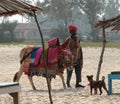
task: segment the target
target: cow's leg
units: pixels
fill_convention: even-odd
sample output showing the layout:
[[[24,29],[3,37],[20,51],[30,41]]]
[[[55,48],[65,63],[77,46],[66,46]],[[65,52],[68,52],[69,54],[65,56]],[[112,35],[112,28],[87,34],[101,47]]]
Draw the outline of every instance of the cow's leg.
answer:
[[[19,81],[21,76],[23,73],[22,66],[21,66],[19,71],[15,74],[13,80],[14,82],[18,82]]]
[[[36,88],[33,82],[33,77],[32,79],[33,76],[28,75],[28,78],[33,89],[34,90],[36,90]]]
[[[62,81],[64,89],[66,89],[66,85],[64,81],[64,77],[63,74],[59,74],[60,77]]]

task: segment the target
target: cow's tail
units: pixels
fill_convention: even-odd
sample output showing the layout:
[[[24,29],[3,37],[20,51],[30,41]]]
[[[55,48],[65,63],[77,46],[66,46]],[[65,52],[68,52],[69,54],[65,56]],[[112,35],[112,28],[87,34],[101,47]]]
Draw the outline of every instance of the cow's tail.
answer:
[[[104,83],[105,77],[105,76],[102,76],[102,80]]]
[[[25,54],[26,52],[26,48],[23,48],[20,53],[20,60],[21,58],[20,63],[21,65],[23,61],[30,55],[32,51],[28,52],[30,53]]]

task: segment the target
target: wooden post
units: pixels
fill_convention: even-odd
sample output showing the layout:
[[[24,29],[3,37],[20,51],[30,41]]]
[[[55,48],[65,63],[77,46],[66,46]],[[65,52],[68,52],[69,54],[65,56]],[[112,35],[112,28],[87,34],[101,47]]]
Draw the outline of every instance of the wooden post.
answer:
[[[103,56],[106,44],[106,38],[105,31],[105,27],[103,25],[103,44],[101,53],[99,61],[97,74],[96,79],[98,82],[100,73],[102,62],[103,64]],[[105,20],[105,19],[106,18],[102,19]]]
[[[51,93],[51,88],[48,80],[47,71],[47,65],[45,55],[45,47],[42,33],[40,26],[38,22],[37,17],[35,11],[34,12],[34,17],[39,31],[42,43],[43,51],[43,58],[45,66],[46,77],[48,89],[49,95],[50,103],[53,104]]]
[[[13,100],[14,104],[19,104],[19,92],[15,92],[13,93],[9,93],[9,96],[10,94],[13,98]]]
[[[20,104],[19,97],[19,92],[21,91],[21,87],[18,82],[2,82],[4,83],[0,83],[0,94],[9,94],[13,99],[13,104]]]

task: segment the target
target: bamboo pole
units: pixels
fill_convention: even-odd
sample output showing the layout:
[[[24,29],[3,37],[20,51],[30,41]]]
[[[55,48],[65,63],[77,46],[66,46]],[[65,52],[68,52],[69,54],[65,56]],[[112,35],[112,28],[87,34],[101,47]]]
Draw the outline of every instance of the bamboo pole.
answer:
[[[97,74],[96,79],[98,82],[101,69],[101,66],[103,62],[103,57],[105,49],[106,43],[106,38],[105,31],[105,27],[103,25],[103,42],[102,49],[99,61]],[[105,21],[105,18],[104,19]]]
[[[46,78],[48,89],[49,95],[50,103],[53,104],[51,93],[51,90],[50,85],[48,79],[48,77],[47,72],[48,74],[47,69],[47,65],[45,55],[45,47],[42,33],[40,26],[38,22],[37,17],[35,11],[34,12],[34,17],[37,24],[38,29],[39,31],[42,43],[43,51],[43,58],[45,66]]]

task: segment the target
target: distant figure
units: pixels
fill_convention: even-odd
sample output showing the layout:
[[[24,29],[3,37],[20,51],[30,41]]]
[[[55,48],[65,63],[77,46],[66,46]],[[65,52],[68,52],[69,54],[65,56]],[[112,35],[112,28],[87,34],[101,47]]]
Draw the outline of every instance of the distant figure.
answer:
[[[82,88],[86,87],[80,84],[81,80],[81,73],[83,65],[83,56],[82,47],[80,45],[80,38],[77,34],[78,27],[75,25],[70,25],[69,27],[68,25],[68,30],[71,35],[72,36],[67,37],[67,38],[63,44],[62,43],[62,47],[67,49],[70,50],[73,56],[73,66],[75,70],[76,78],[76,82],[75,86],[76,88],[78,87],[82,87]],[[67,87],[71,87],[70,82],[73,70],[71,70],[67,69],[67,79],[66,81]]]

